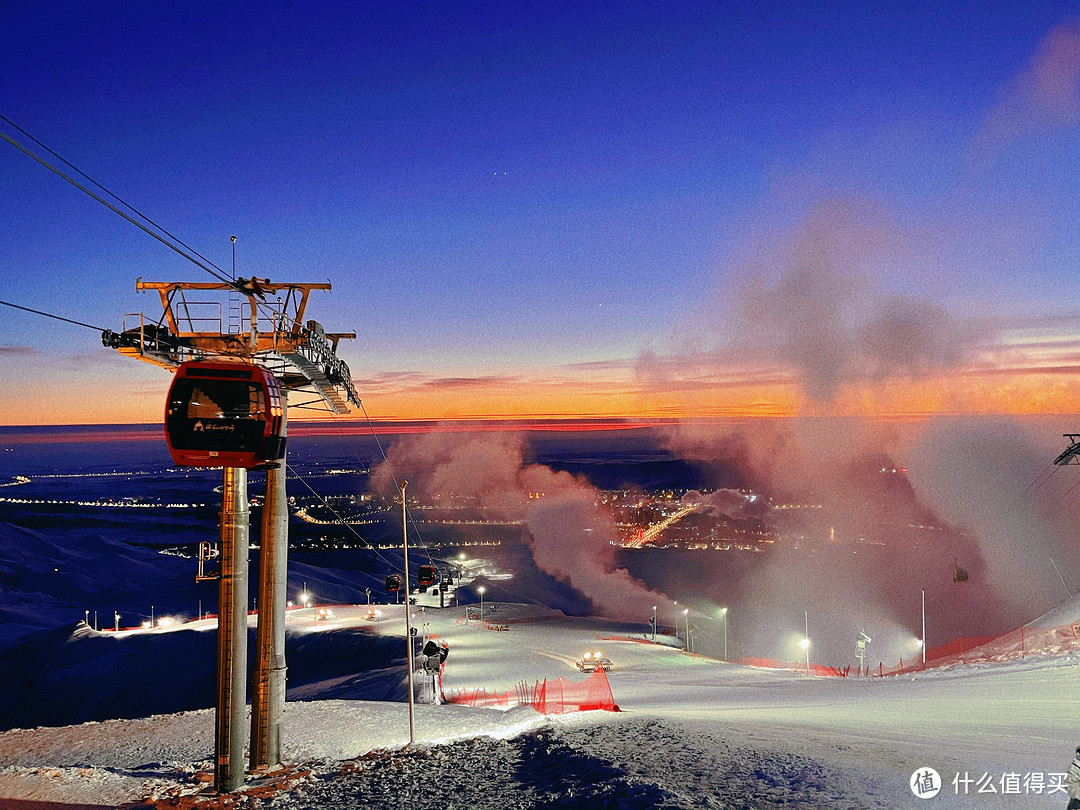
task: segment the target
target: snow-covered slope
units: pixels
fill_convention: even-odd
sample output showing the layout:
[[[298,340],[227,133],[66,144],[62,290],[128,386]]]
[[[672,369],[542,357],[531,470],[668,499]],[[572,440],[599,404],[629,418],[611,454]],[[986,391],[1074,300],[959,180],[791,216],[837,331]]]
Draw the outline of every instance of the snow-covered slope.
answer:
[[[349,700],[290,701],[285,716],[286,759],[314,766],[314,777],[277,798],[277,808],[392,806],[428,795],[437,781],[452,806],[504,808],[562,802],[563,806],[689,807],[693,806],[854,808],[922,806],[907,785],[916,769],[934,768],[945,781],[938,807],[989,806],[974,781],[963,797],[963,774],[996,784],[992,807],[1058,807],[1064,794],[1049,788],[1065,769],[1080,738],[1080,655],[1070,654],[886,679],[812,678],[796,672],[756,670],[683,653],[669,645],[625,639],[625,628],[599,619],[573,619],[500,604],[495,618],[510,630],[497,632],[459,622],[459,610],[425,611],[418,623],[450,642],[444,688],[484,687],[506,691],[520,682],[559,676],[584,680],[573,663],[584,650],[600,650],[614,664],[608,678],[621,713],[597,712],[546,719],[524,706],[505,711],[451,705],[418,707],[416,728],[421,750],[391,757],[368,754],[380,748],[399,748],[409,742],[405,703]],[[190,775],[213,755],[213,711],[0,733],[0,798],[110,804],[190,787]],[[404,644],[401,622],[393,616],[380,627]],[[1002,794],[1017,773],[1021,792]],[[343,770],[341,762],[366,754],[367,758]],[[1034,774],[1042,778],[1042,793],[1032,792]],[[302,667],[303,652],[296,652],[290,666]],[[311,630],[327,637],[346,629]]]

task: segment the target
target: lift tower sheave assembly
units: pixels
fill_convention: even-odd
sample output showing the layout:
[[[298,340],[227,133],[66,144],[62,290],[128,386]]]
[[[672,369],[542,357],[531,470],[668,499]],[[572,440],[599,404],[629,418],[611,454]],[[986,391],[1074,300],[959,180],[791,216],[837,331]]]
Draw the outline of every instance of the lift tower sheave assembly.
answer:
[[[285,479],[287,392],[312,395],[303,405],[321,402],[334,413],[343,414],[359,402],[347,365],[336,355],[340,339],[355,339],[355,333],[327,333],[317,321],[303,321],[310,291],[331,289],[330,283],[276,283],[253,277],[229,282],[137,282],[138,291],[158,291],[163,311],[155,320],[141,314],[125,315],[121,332],[103,331],[102,344],[130,357],[176,371],[165,408],[165,427],[170,453],[178,466],[223,468],[223,500],[220,525],[221,567],[219,586],[215,763],[215,787],[225,793],[243,786],[244,716],[246,687],[249,520],[246,471],[263,468],[267,475],[260,543],[257,634],[252,683],[251,770],[264,770],[280,764],[285,693],[285,626],[288,518]],[[227,298],[247,298],[237,319]]]

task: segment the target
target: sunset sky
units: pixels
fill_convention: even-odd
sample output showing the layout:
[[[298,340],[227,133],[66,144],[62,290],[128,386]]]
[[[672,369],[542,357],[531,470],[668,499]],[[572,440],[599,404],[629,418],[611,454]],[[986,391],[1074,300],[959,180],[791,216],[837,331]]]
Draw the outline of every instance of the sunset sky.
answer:
[[[332,330],[358,333],[340,349],[372,418],[781,416],[794,414],[1073,413],[1080,402],[1080,30],[1075,2],[513,4],[276,2],[0,3],[0,113],[223,268],[231,267],[230,235],[237,235],[237,273],[285,281],[332,281],[332,293],[314,293],[308,315]],[[10,146],[0,141],[0,299],[118,331],[125,313],[159,314],[156,296],[135,294],[135,280],[210,280],[206,274]],[[0,307],[0,425],[159,421],[171,375],[103,348],[95,331]],[[19,131],[0,120],[0,131],[32,147]]]

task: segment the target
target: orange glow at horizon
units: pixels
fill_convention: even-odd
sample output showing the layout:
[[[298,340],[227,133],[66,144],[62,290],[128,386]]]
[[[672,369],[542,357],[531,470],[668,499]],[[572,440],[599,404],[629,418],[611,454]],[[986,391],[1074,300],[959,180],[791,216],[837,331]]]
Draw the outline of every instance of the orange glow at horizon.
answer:
[[[601,374],[575,368],[552,376],[493,376],[445,379],[416,374],[397,380],[356,380],[369,418],[376,422],[465,422],[520,420],[551,424],[590,419],[612,422],[713,418],[782,418],[800,415],[893,418],[923,418],[934,415],[990,414],[1021,415],[1073,413],[1080,409],[1080,370],[1067,366],[1020,368],[971,367],[913,379],[863,380],[843,385],[828,404],[809,399],[791,375],[698,375],[688,380],[641,381],[625,368],[607,369]],[[114,374],[97,385],[86,384],[72,397],[69,373],[62,384],[43,375],[24,375],[30,382],[16,391],[10,387],[0,390],[0,423],[7,425],[128,425],[160,423],[170,376],[152,369],[149,375]],[[294,395],[290,421],[331,420],[341,425],[364,420],[363,411],[354,411],[349,417],[332,417],[322,409],[295,407],[298,398]]]

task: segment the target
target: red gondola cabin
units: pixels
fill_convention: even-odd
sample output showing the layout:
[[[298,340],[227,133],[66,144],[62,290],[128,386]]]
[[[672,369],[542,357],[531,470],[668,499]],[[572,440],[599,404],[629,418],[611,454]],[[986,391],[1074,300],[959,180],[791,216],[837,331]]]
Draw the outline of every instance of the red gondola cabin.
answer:
[[[286,455],[281,390],[275,376],[258,365],[232,361],[190,361],[179,366],[169,392],[165,415],[165,432],[170,453],[176,466],[264,468],[275,466]]]
[[[400,590],[401,586],[401,576],[391,574],[386,577],[385,584],[385,590],[388,592],[396,592]]]
[[[418,570],[417,581],[419,588],[424,590],[436,583],[436,572],[434,566],[428,565],[421,565]]]

